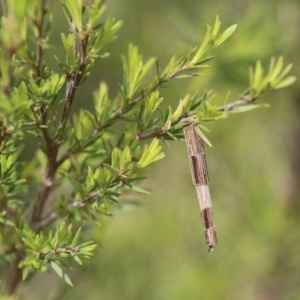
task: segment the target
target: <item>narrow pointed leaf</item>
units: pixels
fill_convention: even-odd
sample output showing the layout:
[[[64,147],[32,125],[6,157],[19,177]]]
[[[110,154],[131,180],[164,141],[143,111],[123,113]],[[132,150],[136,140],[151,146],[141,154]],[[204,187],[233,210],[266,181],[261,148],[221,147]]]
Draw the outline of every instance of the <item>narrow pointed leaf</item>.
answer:
[[[232,113],[237,113],[249,111],[259,107],[261,106],[257,104],[249,104],[247,105],[239,106],[234,108],[234,109],[231,110]]]
[[[70,246],[70,247],[74,248],[77,244],[80,236],[81,230],[81,228],[79,228]]]
[[[208,139],[204,134],[199,126],[194,126],[194,128],[197,134],[202,138],[205,143],[211,147],[212,147],[212,145]]]
[[[51,266],[56,273],[68,284],[73,287],[73,285],[69,277],[63,270],[59,264],[54,261],[52,261],[50,262]]]
[[[217,46],[218,46],[223,43],[226,39],[230,37],[236,29],[237,28],[237,24],[234,24],[223,32],[220,37],[216,40],[214,45]]]
[[[292,84],[296,81],[296,77],[294,76],[290,76],[284,79],[274,86],[275,89],[280,89],[288,86]]]
[[[136,192],[142,193],[145,194],[150,194],[150,192],[137,186],[130,184],[126,184],[126,186],[127,186],[132,190]]]

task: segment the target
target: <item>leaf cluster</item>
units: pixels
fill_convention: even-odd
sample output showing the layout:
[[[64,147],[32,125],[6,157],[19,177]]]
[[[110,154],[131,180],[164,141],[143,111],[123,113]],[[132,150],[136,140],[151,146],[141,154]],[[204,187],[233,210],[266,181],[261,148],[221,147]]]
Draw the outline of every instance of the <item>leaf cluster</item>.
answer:
[[[24,260],[22,260],[19,266],[23,271],[23,279],[26,279],[28,275],[34,271],[46,271],[49,263],[59,276],[63,278],[68,284],[72,285],[71,280],[65,272],[62,267],[69,267],[64,261],[66,259],[72,259],[81,266],[83,260],[88,260],[93,255],[92,252],[96,246],[96,244],[92,244],[92,241],[80,244],[78,244],[81,230],[79,228],[73,238],[72,224],[66,225],[66,222],[62,222],[54,232],[50,230],[47,236],[42,233],[37,234],[27,226],[21,229],[16,229],[21,239],[25,246],[26,256]]]

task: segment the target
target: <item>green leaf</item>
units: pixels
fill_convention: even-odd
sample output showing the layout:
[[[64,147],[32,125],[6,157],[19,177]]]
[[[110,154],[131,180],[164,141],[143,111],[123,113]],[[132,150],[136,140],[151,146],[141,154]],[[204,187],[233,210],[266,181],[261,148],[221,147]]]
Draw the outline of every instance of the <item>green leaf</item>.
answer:
[[[252,110],[261,106],[262,105],[256,104],[249,104],[245,105],[236,107],[231,110],[232,113],[239,113],[248,111]]]
[[[95,206],[93,207],[95,211],[101,214],[108,216],[112,216],[112,215],[108,210],[108,209],[104,207]]]
[[[67,54],[68,60],[67,59],[67,64],[75,65],[75,60],[74,51],[73,47],[75,39],[74,35],[70,34],[66,37],[64,33],[61,33],[61,36],[63,44]]]
[[[28,276],[30,273],[30,269],[26,267],[24,269],[23,267],[22,274],[22,279],[25,280]]]
[[[202,130],[206,132],[210,133],[210,130],[205,126],[201,124],[196,125],[199,126],[201,129]]]
[[[126,170],[128,169],[131,162],[131,156],[130,149],[127,145],[120,153],[120,167],[121,169]]]
[[[76,25],[78,30],[81,31],[82,29],[82,16],[81,12],[82,8],[82,0],[64,0],[66,6],[70,14]]]
[[[112,150],[111,157],[111,167],[117,169],[119,169],[120,163],[121,150],[119,148],[115,148]]]
[[[83,250],[79,252],[81,253],[80,254],[85,256],[85,258],[88,258],[94,254],[89,251]]]
[[[269,81],[271,81],[271,82],[277,78],[281,71],[283,67],[283,59],[284,58],[280,57],[277,62],[275,66],[272,70],[270,69],[271,70],[269,77]],[[272,58],[271,60],[271,67],[269,68],[273,67],[272,66],[275,62],[272,61]]]
[[[276,89],[280,89],[288,86],[292,84],[296,81],[296,77],[294,76],[290,76],[288,77],[287,77],[282,80],[273,87]]]
[[[97,38],[92,46],[93,47],[93,51],[96,53],[102,48],[113,40],[117,31],[119,30],[123,23],[123,21],[119,21],[115,22],[115,20],[109,17],[101,28],[101,32],[102,33],[98,34]]]
[[[67,176],[67,178],[78,193],[82,196],[86,195],[85,194],[85,192],[81,185],[82,184],[77,181],[71,176]]]
[[[77,244],[80,236],[81,230],[81,228],[79,228],[74,238],[73,239],[73,240],[70,246],[71,247],[73,248],[76,247]]]
[[[97,244],[93,244],[91,245],[85,246],[81,248],[80,247],[80,251],[86,251],[90,252],[94,250],[97,246]],[[92,240],[91,242],[93,242]]]
[[[144,146],[144,150],[140,159],[138,163],[138,165],[142,167],[143,168],[145,168],[151,164],[163,158],[164,156],[165,155],[161,152],[162,148],[159,144],[159,140],[157,139],[153,139],[150,145],[146,145]],[[168,133],[168,131],[165,132]]]
[[[108,164],[104,164],[106,163],[102,164],[112,173],[118,176],[119,174],[119,170],[114,168]]]
[[[58,263],[54,261],[50,261],[51,266],[53,269],[59,276],[60,277],[68,284],[73,287],[73,285],[68,275],[66,274]]]
[[[202,139],[205,143],[211,147],[212,147],[212,145],[205,135],[204,134],[199,126],[195,125],[197,126],[194,126],[194,128],[196,132]]]
[[[174,78],[178,79],[189,78],[196,77],[200,75],[202,73],[190,73],[188,74],[182,74],[175,77]]]
[[[177,141],[178,140],[176,136],[169,131],[165,131],[165,134],[172,140]]]
[[[227,39],[231,36],[236,29],[237,28],[237,24],[235,24],[231,26],[222,33],[220,37],[216,40],[214,45],[217,47],[218,46],[221,44]]]
[[[33,249],[35,249],[35,246],[33,241],[30,241],[26,238],[21,238],[24,243],[28,246]]]
[[[4,225],[13,227],[17,225],[11,221],[7,219],[1,218],[0,216],[0,223],[4,224]]]
[[[219,31],[221,25],[221,21],[219,20],[219,16],[217,16],[216,19],[211,35],[211,38],[214,39],[215,39]]]
[[[82,265],[82,262],[78,256],[79,255],[73,254],[72,256],[75,261],[80,265]]]
[[[254,72],[253,81],[252,85],[255,90],[258,92],[261,86],[263,75],[263,70],[261,62],[258,60],[256,63],[255,69]]]
[[[207,57],[203,59],[202,59],[195,63],[195,66],[203,65],[205,63],[214,59],[216,57],[214,56],[210,56],[208,57]]]
[[[170,117],[169,121],[173,122],[176,121],[190,109],[191,103],[192,103],[191,98],[189,94],[188,94],[183,98],[185,99],[181,99],[180,102],[178,106],[174,112]]]
[[[97,246],[97,244],[91,244],[95,241],[90,241],[86,242],[77,246],[80,250],[80,251],[83,250],[90,251],[94,250]]]
[[[124,185],[130,188],[130,189],[136,192],[146,194],[151,194],[150,192],[137,186],[130,184],[126,184]]]

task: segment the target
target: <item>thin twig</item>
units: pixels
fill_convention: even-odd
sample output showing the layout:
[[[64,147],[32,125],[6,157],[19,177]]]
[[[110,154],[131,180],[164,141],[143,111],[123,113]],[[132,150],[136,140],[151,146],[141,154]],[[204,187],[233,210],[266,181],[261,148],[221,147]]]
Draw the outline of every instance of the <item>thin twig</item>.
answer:
[[[36,62],[34,66],[37,78],[36,82],[39,84],[42,76],[42,60],[43,50],[42,46],[43,40],[43,28],[45,19],[44,18],[47,12],[46,7],[46,0],[41,0],[41,16],[39,21],[37,21],[35,25],[37,29],[38,33],[37,47],[36,54]],[[8,292],[10,294],[15,294],[20,283],[22,279],[22,269],[19,268],[19,264],[23,257],[24,253],[16,248],[15,250],[15,257],[11,267],[11,273],[9,277],[10,279],[7,286]],[[39,203],[34,209],[33,215],[32,217],[34,221],[37,217],[36,213],[40,211],[40,207],[39,198],[44,197],[45,195],[45,189],[40,189],[37,202]],[[48,129],[44,128],[43,127],[42,131],[48,150],[49,150],[52,140]],[[43,106],[41,108],[42,122],[43,126],[47,124],[47,110]],[[13,85],[13,76],[11,73],[10,79],[9,86]]]
[[[45,40],[44,39],[43,30],[45,19],[45,17],[47,13],[46,4],[46,0],[42,0],[41,3],[41,18],[36,22],[36,26],[38,34],[37,41],[36,59],[34,67],[35,67],[36,74],[37,78],[36,80],[37,84],[39,84],[42,78],[42,68],[43,48],[43,44]]]
[[[22,269],[19,268],[19,264],[23,258],[23,252],[15,248],[14,250],[15,256],[14,260],[12,263],[10,276],[7,276],[7,291],[9,295],[13,295],[16,294],[17,290],[19,285],[22,280]]]
[[[152,132],[144,135],[138,135],[137,134],[136,139],[140,140],[144,140],[152,138],[159,138],[163,136],[164,135],[166,134],[162,131],[154,131],[156,132]]]
[[[63,160],[57,161],[57,156],[61,140],[61,136],[56,140],[52,138],[47,128],[42,128],[42,132],[45,140],[48,160],[42,184],[38,193],[37,201],[32,216],[32,226],[35,228],[41,228],[40,224],[45,205],[51,193],[56,172]],[[81,44],[82,50],[82,57],[77,71],[67,75],[67,83],[65,95],[66,100],[60,122],[60,130],[63,131],[67,122],[75,96],[76,90],[82,78],[84,69],[86,62],[86,50],[88,38],[84,38]],[[74,53],[75,57],[79,57],[79,42],[76,36],[74,44]],[[42,111],[41,109],[43,125],[47,125],[47,111],[44,107]],[[73,20],[71,24],[75,35],[79,32]]]
[[[230,111],[236,107],[246,105],[252,103],[253,103],[259,99],[259,96],[244,96],[246,97],[242,97],[242,98],[230,103],[224,105],[219,107],[218,110],[219,111],[226,111],[224,112]]]
[[[74,99],[77,88],[83,76],[84,66],[85,68],[87,57],[87,52],[88,37],[87,37],[81,41],[82,56],[78,67],[78,71],[67,75],[67,85],[65,95],[66,102],[61,116],[60,123],[60,130],[63,130],[65,128],[67,120],[68,120],[71,109]],[[71,26],[76,36],[74,43],[74,55],[76,59],[79,55],[79,43],[77,35],[78,31],[76,24],[72,20]]]
[[[92,192],[84,198],[78,201],[74,201],[69,203],[68,208],[70,212],[74,209],[78,209],[83,208],[89,205],[89,200],[90,200],[98,196],[104,195],[105,193],[103,190],[99,189],[93,192]],[[60,217],[60,215],[57,211],[53,211],[36,223],[36,231],[40,231],[45,227],[49,225]],[[117,176],[116,178],[111,181],[107,188],[108,190],[110,186],[115,184],[116,183],[123,182],[124,180],[121,176]],[[70,198],[74,199],[76,195],[75,191],[73,190],[71,194]]]
[[[40,231],[45,227],[46,227],[53,222],[59,217],[59,214],[56,212],[52,212],[50,213],[39,221],[40,222],[36,223],[36,227],[38,231]]]
[[[127,105],[125,106],[120,107],[114,115],[109,119],[106,122],[101,128],[94,129],[90,139],[86,143],[90,143],[91,139],[95,139],[96,140],[98,134],[105,128],[111,125],[112,122],[116,121],[121,118],[124,113],[124,112],[129,110],[138,103],[139,103],[144,100],[147,96],[148,95],[143,94],[142,95],[138,97],[133,101]],[[183,66],[170,74],[168,76],[159,78],[157,82],[150,91],[149,94],[153,93],[157,90],[168,81],[172,79],[177,75],[182,72],[187,68],[187,66]],[[69,151],[62,155],[58,161],[58,165],[61,165],[62,163],[73,155],[77,154],[78,152],[70,150],[67,150]],[[152,133],[146,136],[138,136],[137,139],[144,140],[144,139],[148,139],[153,137],[157,137],[161,136],[161,133]],[[68,112],[64,112],[65,115]],[[60,118],[64,120],[64,117]]]

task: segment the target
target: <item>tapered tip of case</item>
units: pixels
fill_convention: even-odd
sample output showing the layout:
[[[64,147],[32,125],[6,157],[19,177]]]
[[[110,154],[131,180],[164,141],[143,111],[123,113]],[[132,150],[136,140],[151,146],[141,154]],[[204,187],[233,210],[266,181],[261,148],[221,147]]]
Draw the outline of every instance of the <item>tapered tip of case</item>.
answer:
[[[208,250],[208,252],[213,252],[214,250],[214,246],[213,245],[209,245]]]

